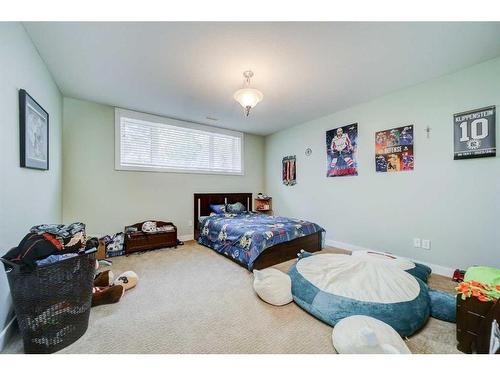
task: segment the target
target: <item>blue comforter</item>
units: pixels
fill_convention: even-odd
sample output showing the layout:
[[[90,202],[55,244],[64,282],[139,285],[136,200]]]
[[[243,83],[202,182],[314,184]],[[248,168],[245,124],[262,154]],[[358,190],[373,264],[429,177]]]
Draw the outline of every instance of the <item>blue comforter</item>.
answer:
[[[252,212],[244,212],[239,214],[217,214],[201,219],[200,224],[200,234],[198,242],[230,257],[242,264],[246,265],[249,270],[253,270],[253,265],[258,256],[266,249],[272,246],[321,231],[323,242],[325,230],[316,224],[310,222],[288,218],[271,216]]]

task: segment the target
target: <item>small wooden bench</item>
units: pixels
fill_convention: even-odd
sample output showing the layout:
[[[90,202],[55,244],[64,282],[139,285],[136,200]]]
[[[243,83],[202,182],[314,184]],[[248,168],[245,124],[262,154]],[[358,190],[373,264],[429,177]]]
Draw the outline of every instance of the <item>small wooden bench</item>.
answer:
[[[152,250],[156,249],[172,247],[176,248],[178,244],[177,233],[177,227],[171,222],[167,222],[156,220],[147,220],[149,221],[156,222],[157,228],[165,227],[165,226],[169,227],[168,230],[155,232],[143,232],[142,227],[145,222],[138,223],[125,227],[125,239],[124,243],[125,255],[127,255],[135,252]]]

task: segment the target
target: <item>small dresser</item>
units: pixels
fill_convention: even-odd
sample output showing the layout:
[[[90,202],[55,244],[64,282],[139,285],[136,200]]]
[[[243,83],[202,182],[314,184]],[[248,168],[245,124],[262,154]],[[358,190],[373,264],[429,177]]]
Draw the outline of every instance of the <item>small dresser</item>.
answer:
[[[135,252],[139,252],[163,248],[173,247],[176,248],[178,244],[177,233],[177,229],[174,223],[155,220],[149,220],[152,222],[156,222],[156,228],[162,229],[155,232],[143,232],[142,229],[144,222],[138,223],[125,227],[125,238],[124,245],[125,255],[127,255]]]
[[[273,214],[272,205],[272,198],[270,197],[267,197],[263,198],[256,198],[254,199],[254,203],[255,211],[257,211],[264,214],[271,215]]]
[[[487,354],[489,351],[491,328],[493,320],[500,321],[500,302],[482,302],[478,299],[474,297],[469,297],[463,300],[459,294],[457,297],[457,310],[456,335],[458,343],[457,349],[465,353],[471,353],[475,352],[481,354]]]

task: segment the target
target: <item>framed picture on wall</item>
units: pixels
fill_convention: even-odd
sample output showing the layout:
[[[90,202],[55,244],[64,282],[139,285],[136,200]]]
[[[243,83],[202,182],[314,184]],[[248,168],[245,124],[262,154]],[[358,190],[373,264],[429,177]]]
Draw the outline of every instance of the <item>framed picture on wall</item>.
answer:
[[[20,163],[21,167],[43,170],[49,170],[49,115],[24,89],[19,90],[20,138]]]
[[[358,131],[358,124],[354,123],[349,125],[333,129],[326,132],[327,169],[327,177],[349,176],[358,175],[357,147]]]
[[[413,125],[409,125],[401,127],[375,132],[375,164],[376,172],[389,172],[410,171],[414,170],[414,129]]]
[[[495,106],[491,106],[460,113],[454,115],[454,160],[496,156],[495,131]]]
[[[296,156],[294,155],[292,156],[287,156],[283,158],[282,163],[282,178],[283,184],[288,186],[292,186],[296,184]]]

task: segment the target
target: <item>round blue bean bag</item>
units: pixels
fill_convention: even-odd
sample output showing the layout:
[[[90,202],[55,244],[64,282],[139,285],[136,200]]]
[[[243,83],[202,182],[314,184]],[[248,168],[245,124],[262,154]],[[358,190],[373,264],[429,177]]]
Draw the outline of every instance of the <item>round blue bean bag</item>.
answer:
[[[295,302],[302,308],[319,319],[332,326],[344,318],[355,315],[366,315],[385,322],[393,328],[402,336],[409,336],[422,327],[429,318],[430,310],[430,301],[427,285],[421,280],[413,276],[391,263],[378,261],[372,257],[363,256],[359,257],[341,254],[320,254],[314,255],[305,252],[300,254],[299,259],[288,271],[292,281],[292,294]]]

